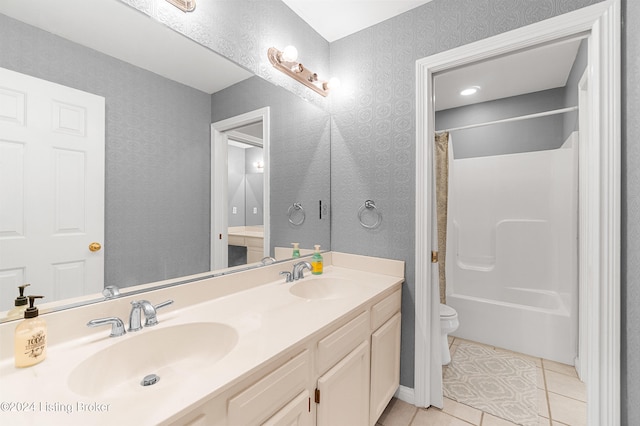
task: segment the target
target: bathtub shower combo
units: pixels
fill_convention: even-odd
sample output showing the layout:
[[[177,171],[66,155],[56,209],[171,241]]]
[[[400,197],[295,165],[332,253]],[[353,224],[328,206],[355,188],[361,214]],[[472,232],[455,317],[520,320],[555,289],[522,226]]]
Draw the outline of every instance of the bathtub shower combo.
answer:
[[[573,365],[577,352],[578,317],[577,244],[577,137],[575,132],[561,148],[552,150],[452,160],[450,164],[449,191],[449,213],[447,247],[447,303],[458,312],[460,326],[455,335],[461,337],[527,354]]]

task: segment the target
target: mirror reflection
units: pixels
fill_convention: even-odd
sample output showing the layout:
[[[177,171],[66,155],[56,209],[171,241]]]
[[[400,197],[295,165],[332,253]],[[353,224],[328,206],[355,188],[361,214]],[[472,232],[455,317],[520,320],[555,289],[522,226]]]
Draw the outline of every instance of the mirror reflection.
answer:
[[[262,121],[227,132],[228,193],[227,197],[228,237],[228,257],[227,266],[231,267],[258,262],[270,253],[264,253],[264,226],[263,203],[264,172],[266,166],[264,161],[262,131]]]
[[[328,113],[284,89],[255,76],[118,1],[100,1],[116,9],[108,12],[129,14],[119,21],[135,28],[136,44],[127,39],[124,45],[139,52],[118,54],[119,42],[101,34],[97,24],[90,34],[76,34],[76,41],[61,37],[55,27],[64,27],[64,11],[42,11],[48,2],[38,2],[36,7],[19,2],[6,2],[0,9],[0,67],[104,100],[102,182],[82,173],[85,163],[72,156],[56,166],[63,171],[63,198],[91,207],[104,213],[95,233],[63,226],[77,241],[76,254],[68,259],[53,259],[39,276],[26,266],[45,251],[56,253],[55,248],[39,251],[34,244],[21,251],[29,256],[20,263],[7,254],[17,251],[3,244],[11,238],[0,238],[0,310],[11,309],[20,284],[30,283],[30,294],[43,294],[50,303],[92,293],[97,301],[104,286],[114,285],[122,288],[212,271],[212,248],[219,236],[212,232],[212,209],[223,202],[212,196],[212,123],[262,108],[271,109],[269,128],[271,143],[268,153],[271,172],[263,187],[271,188],[261,196],[270,202],[260,215],[258,176],[248,178],[256,203],[248,208],[252,223],[238,226],[263,226],[268,235],[262,254],[282,258],[276,248],[286,246],[285,256],[294,240],[309,249],[316,243],[329,250],[329,166],[330,122]],[[319,204],[326,206],[325,214],[310,214],[303,226],[291,226],[286,216],[288,207],[297,201],[315,213]],[[0,120],[3,156],[24,141],[10,131],[6,120]],[[78,124],[80,108],[61,108],[61,124]],[[27,183],[12,179],[1,189],[3,196],[23,193]],[[23,176],[54,180],[49,172],[30,173],[36,166],[27,165]],[[39,231],[38,238],[51,238],[52,233],[26,227],[28,237]],[[95,189],[78,189],[76,176],[85,184],[97,184]],[[100,200],[86,200],[81,194],[104,193]],[[146,32],[156,39],[151,48],[145,44]],[[97,273],[86,273],[91,264],[97,264]],[[101,249],[91,252],[91,243],[98,243]],[[16,169],[0,171],[15,177]],[[9,216],[3,202],[3,222]],[[105,53],[95,50],[100,46],[109,46]],[[65,153],[78,151],[73,147],[64,147]],[[70,214],[71,222],[85,220]],[[86,135],[93,135],[95,130],[87,126]],[[64,137],[80,139],[66,131]],[[27,89],[13,90],[29,94],[29,82]],[[157,37],[168,37],[166,42],[158,42]],[[225,201],[225,211],[234,207]],[[11,230],[4,222],[1,231]],[[189,64],[175,70],[175,64]],[[95,42],[94,49],[84,46]],[[70,100],[64,105],[77,105]]]

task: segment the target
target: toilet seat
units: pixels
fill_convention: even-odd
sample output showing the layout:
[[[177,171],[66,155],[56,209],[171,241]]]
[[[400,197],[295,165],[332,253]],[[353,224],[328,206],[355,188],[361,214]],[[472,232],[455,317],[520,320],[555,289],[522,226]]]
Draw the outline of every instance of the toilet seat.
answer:
[[[440,304],[439,313],[441,318],[446,317],[452,317],[457,316],[457,312],[451,307],[444,304]]]

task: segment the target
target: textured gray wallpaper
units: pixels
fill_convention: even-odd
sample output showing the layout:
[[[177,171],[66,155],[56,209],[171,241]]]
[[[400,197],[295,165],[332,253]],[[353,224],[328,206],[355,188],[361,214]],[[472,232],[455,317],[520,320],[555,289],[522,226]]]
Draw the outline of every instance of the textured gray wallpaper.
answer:
[[[640,419],[640,202],[640,119],[640,44],[640,2],[633,0],[625,0],[623,4],[623,69],[622,91],[623,109],[623,118],[622,135],[623,140],[622,163],[623,170],[622,179],[622,264],[621,270],[622,292],[622,371],[621,375],[622,425],[640,425]]]
[[[17,21],[0,14],[0,66],[105,97],[106,109],[105,256],[105,285],[124,286],[161,280],[209,270],[209,209],[210,95],[195,90]]]
[[[403,314],[401,368],[401,384],[413,388],[414,360],[414,317],[415,141],[415,61],[424,57],[592,4],[594,0],[435,0],[420,7],[331,44],[331,70],[343,83],[340,94],[332,95],[332,249],[342,251],[405,260],[407,281],[404,286],[402,310]],[[365,199],[374,199],[385,219],[377,230],[365,230],[358,224],[356,214]]]
[[[212,97],[212,122],[218,121],[264,107],[269,106],[271,117],[270,147],[271,227],[271,246],[291,247],[291,242],[299,242],[301,248],[311,249],[316,244],[320,244],[324,250],[330,247],[330,226],[329,209],[331,185],[330,180],[330,122],[329,113],[319,107],[280,87],[275,86],[259,77],[253,77],[216,93]],[[286,211],[295,202],[301,203],[306,213],[306,220],[301,226],[290,225]],[[327,210],[320,219],[318,204],[321,199]]]

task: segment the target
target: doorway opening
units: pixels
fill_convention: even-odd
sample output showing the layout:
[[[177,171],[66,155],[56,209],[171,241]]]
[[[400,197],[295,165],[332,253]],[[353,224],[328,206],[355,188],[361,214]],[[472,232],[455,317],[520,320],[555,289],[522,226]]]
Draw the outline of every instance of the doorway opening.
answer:
[[[270,254],[269,187],[269,107],[260,109],[223,120],[212,124],[211,237],[211,269],[224,269],[230,267],[258,262]]]

